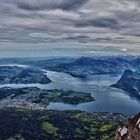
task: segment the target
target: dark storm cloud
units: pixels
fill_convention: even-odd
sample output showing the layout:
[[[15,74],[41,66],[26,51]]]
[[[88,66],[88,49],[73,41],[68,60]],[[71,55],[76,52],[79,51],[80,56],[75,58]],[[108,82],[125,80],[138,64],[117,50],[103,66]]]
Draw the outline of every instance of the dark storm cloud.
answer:
[[[70,10],[74,10],[79,8],[87,2],[89,0],[17,0],[16,3],[17,6],[22,9],[27,10],[40,10],[51,9],[55,9]]]
[[[82,21],[78,21],[78,23],[76,23],[76,27],[81,27],[92,26],[96,27],[109,28],[113,28],[111,29],[115,28],[114,29],[119,27],[119,25],[118,21],[112,18],[107,17],[103,17],[101,18],[97,18],[90,20]]]

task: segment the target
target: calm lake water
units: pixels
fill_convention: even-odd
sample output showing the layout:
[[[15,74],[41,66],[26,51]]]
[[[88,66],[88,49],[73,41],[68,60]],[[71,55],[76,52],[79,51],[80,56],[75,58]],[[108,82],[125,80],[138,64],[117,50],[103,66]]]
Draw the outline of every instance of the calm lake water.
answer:
[[[130,97],[127,93],[122,90],[118,89],[111,88],[110,85],[116,83],[117,81],[120,77],[120,75],[94,75],[89,77],[85,79],[76,78],[69,75],[65,73],[54,72],[52,71],[47,71],[48,76],[53,82],[47,85],[35,84],[16,84],[0,85],[0,89],[2,87],[12,87],[17,88],[34,86],[38,87],[42,89],[57,89],[72,90],[84,92],[89,93],[97,100],[95,101],[86,103],[82,103],[77,105],[73,105],[62,103],[53,103],[51,102],[48,107],[48,109],[67,110],[80,110],[90,112],[117,112],[122,113],[129,116],[137,113],[140,112],[140,101],[135,98]]]

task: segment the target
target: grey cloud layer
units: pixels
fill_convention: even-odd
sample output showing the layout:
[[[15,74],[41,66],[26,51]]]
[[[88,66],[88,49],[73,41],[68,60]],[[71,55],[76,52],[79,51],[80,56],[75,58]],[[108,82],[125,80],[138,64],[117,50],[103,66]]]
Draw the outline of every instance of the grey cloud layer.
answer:
[[[132,47],[138,48],[140,43],[139,39],[140,35],[140,4],[139,0],[124,0],[122,1],[116,0],[57,0],[0,0],[0,42],[11,42],[42,43],[42,42],[46,43],[63,42],[67,43],[71,42],[77,42],[88,45],[89,44],[94,47],[95,45],[100,46],[104,49],[104,46],[110,45],[122,48],[134,48]],[[105,51],[105,49],[102,50]]]

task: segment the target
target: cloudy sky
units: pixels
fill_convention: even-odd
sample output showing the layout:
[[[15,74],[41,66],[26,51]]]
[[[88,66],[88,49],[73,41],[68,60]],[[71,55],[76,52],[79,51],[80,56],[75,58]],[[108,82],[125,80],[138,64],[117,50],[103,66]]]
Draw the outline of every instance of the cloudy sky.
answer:
[[[138,0],[0,0],[0,57],[15,57],[38,56],[69,56],[94,55],[110,55],[127,54],[140,55],[140,1]]]

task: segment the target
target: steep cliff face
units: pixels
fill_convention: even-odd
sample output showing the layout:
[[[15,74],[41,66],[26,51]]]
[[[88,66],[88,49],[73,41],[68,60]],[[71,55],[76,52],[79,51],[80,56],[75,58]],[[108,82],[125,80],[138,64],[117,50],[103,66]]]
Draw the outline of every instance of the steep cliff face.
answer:
[[[116,131],[116,135],[115,140],[140,140],[140,113],[135,116],[132,116],[134,117],[128,119],[128,125],[126,126],[119,126]]]

